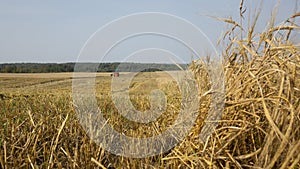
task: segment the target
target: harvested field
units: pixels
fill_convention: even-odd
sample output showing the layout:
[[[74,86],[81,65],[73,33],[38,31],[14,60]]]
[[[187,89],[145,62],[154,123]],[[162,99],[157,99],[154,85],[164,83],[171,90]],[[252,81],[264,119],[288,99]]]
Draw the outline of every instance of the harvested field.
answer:
[[[276,26],[272,25],[265,31],[254,34],[255,18],[250,29],[243,29],[237,22],[230,20],[224,20],[232,26],[222,39],[227,39],[222,55],[223,59],[222,66],[225,83],[225,103],[221,119],[214,121],[207,120],[214,91],[210,91],[214,82],[210,81],[209,73],[211,62],[207,59],[195,61],[189,66],[197,83],[199,91],[195,94],[200,98],[196,121],[188,135],[178,144],[168,151],[155,156],[144,158],[128,158],[111,154],[102,147],[96,144],[87,133],[76,114],[75,110],[77,106],[72,98],[72,73],[46,74],[0,74],[0,162],[1,168],[271,168],[300,168],[300,50],[299,43],[290,40],[292,33],[299,33],[299,26],[292,21],[299,16],[298,12],[282,25]],[[146,124],[133,122],[121,116],[112,101],[112,78],[109,73],[99,73],[95,79],[95,92],[96,100],[108,124],[120,133],[133,137],[144,138],[154,136],[168,129],[174,122],[182,104],[182,96],[175,81],[165,72],[144,72],[136,75],[124,90],[128,91],[132,103],[137,110],[144,111],[151,109],[149,95],[152,90],[158,89],[164,92],[166,99],[166,109],[157,120]],[[204,125],[213,122],[219,123],[206,142],[200,142],[199,135]],[[121,72],[119,79],[130,74]]]

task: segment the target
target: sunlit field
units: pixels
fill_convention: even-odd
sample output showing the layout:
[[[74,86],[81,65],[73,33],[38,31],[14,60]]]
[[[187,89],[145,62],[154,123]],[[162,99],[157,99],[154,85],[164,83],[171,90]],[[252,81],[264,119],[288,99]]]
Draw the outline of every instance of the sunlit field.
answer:
[[[90,160],[93,158],[102,161],[103,165],[108,166],[121,165],[123,161],[117,162],[122,159],[106,153],[87,136],[78,121],[72,102],[72,79],[73,73],[50,73],[46,74],[1,74],[1,102],[1,144],[3,145],[1,153],[1,163],[3,167],[16,166],[20,167],[37,166],[45,166],[58,167],[62,166],[77,167],[87,167],[98,166]],[[138,125],[123,118],[114,107],[111,97],[112,90],[111,85],[112,78],[120,78],[128,76],[129,73],[120,73],[120,77],[111,77],[109,73],[97,73],[95,80],[96,92],[96,96],[99,107],[106,118],[111,118],[109,122],[118,131],[136,137],[148,136],[159,134],[158,129],[162,130],[168,123],[172,123],[173,118],[176,117],[177,110],[180,105],[180,94],[175,82],[167,72],[145,72],[136,74],[129,86],[128,90],[131,101],[135,108],[140,111],[145,111],[150,108],[149,95],[151,91],[157,89],[164,92],[168,101],[167,111],[156,122],[145,125]],[[103,153],[101,158],[105,161],[100,160],[99,153]]]
[[[209,77],[209,70],[210,61],[209,57],[202,60],[193,61],[189,68],[198,87],[196,94],[199,98],[198,115],[196,121],[188,135],[173,148],[168,151],[155,156],[144,158],[128,158],[111,154],[91,139],[81,125],[75,111],[76,105],[72,98],[72,73],[28,74],[0,74],[0,168],[261,168],[289,168],[293,169],[300,168],[300,51],[299,42],[292,38],[299,34],[299,26],[293,22],[300,14],[296,14],[290,17],[288,22],[278,26],[271,24],[264,32],[254,32],[258,15],[252,18],[248,28],[242,28],[242,24],[230,19],[223,20],[229,24],[229,31],[225,33],[222,54],[223,59],[222,66],[225,85],[225,102],[222,116],[212,134],[204,143],[199,141],[199,134],[205,124],[212,122],[206,120],[212,100],[212,95],[215,91],[210,90],[214,84]],[[182,105],[182,95],[176,82],[169,72],[142,72],[137,74],[126,88],[119,90],[127,90],[132,104],[136,110],[145,111],[151,109],[150,97],[152,90],[158,90],[164,93],[166,100],[166,109],[157,120],[146,124],[136,123],[121,116],[116,108],[112,98],[112,79],[122,79],[130,74],[125,72],[120,72],[120,77],[111,77],[109,73],[97,73],[95,80],[95,93],[97,104],[108,124],[120,133],[133,137],[142,138],[154,136],[168,129],[174,122]]]

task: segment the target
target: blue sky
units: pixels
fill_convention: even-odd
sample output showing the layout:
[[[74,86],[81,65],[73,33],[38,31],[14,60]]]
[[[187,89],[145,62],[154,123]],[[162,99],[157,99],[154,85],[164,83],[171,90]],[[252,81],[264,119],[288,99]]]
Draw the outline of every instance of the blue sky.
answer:
[[[0,1],[0,63],[29,62],[72,62],[76,61],[80,51],[83,46],[92,34],[104,25],[114,20],[124,16],[139,12],[160,12],[167,13],[178,16],[187,20],[201,29],[214,44],[222,32],[226,31],[226,25],[207,16],[213,16],[238,18],[239,12],[239,0],[191,0],[187,1],[161,0],[146,1],[130,0],[123,1],[119,0],[112,1],[107,0],[77,1],[61,1],[56,0],[46,1],[29,0],[27,1],[15,1],[17,0],[5,1]],[[107,61],[122,61],[136,50],[144,48],[150,48],[154,46],[171,51],[174,50],[175,54],[185,58],[183,60],[190,60],[190,54],[188,50],[182,49],[179,44],[168,39],[146,36],[130,40],[116,48],[109,55]],[[277,23],[282,21],[292,14],[297,0],[282,0],[278,14]],[[271,16],[271,12],[277,1],[269,1],[265,0],[263,3],[263,9],[257,30],[258,29],[263,29]],[[247,12],[255,10],[261,1],[252,1],[248,0],[246,6]],[[97,61],[87,57],[81,61]],[[149,62],[151,62],[151,54],[140,53],[150,57]],[[198,50],[205,50],[200,45]],[[155,54],[160,55],[156,49]],[[160,47],[158,42],[162,42]],[[140,48],[135,47],[140,45]]]

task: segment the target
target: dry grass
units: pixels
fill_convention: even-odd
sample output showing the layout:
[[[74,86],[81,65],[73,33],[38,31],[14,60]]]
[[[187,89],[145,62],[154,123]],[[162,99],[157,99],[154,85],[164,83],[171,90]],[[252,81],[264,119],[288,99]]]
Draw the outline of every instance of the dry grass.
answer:
[[[194,159],[200,163],[203,168],[299,168],[300,166],[300,158],[299,154],[300,146],[300,59],[300,46],[289,40],[292,35],[298,33],[299,28],[291,19],[299,15],[293,15],[290,19],[281,25],[275,27],[271,25],[268,30],[254,35],[253,31],[256,21],[255,19],[247,33],[235,22],[228,22],[233,25],[229,32],[225,34],[224,39],[228,38],[229,42],[223,52],[226,87],[226,100],[224,113],[218,128],[208,142],[206,146],[200,154],[185,155],[185,159]],[[198,61],[193,64],[192,68],[199,81],[207,81],[207,71],[203,66],[203,62]],[[245,36],[239,37],[242,31]],[[203,85],[202,88],[210,88]]]
[[[224,62],[223,64],[226,90],[226,100],[223,115],[217,128],[205,143],[200,143],[199,134],[204,125],[211,101],[210,87],[212,83],[202,83],[210,81],[205,61],[196,61],[190,66],[197,80],[201,99],[198,118],[194,127],[188,136],[178,145],[168,152],[157,156],[141,159],[124,158],[110,154],[94,143],[87,135],[78,121],[74,109],[71,96],[71,83],[70,79],[63,77],[59,84],[55,83],[49,79],[28,77],[26,80],[28,85],[19,85],[25,80],[20,77],[11,78],[7,75],[1,77],[0,120],[1,127],[0,132],[0,162],[1,168],[284,168],[300,168],[300,68],[300,47],[289,39],[299,28],[292,20],[299,16],[297,13],[281,26],[270,26],[268,30],[258,33],[253,33],[257,17],[256,17],[247,32],[240,25],[237,21],[223,20],[232,25],[230,31],[225,34],[224,39],[226,43],[223,52]],[[145,95],[154,87],[165,91],[168,98],[168,111],[156,122],[146,125],[138,125],[119,116],[110,100],[111,95],[110,76],[99,76],[96,81],[97,87],[97,97],[102,109],[106,112],[105,116],[111,119],[110,124],[120,131],[132,136],[149,136],[157,134],[157,130],[163,130],[172,123],[180,104],[180,94],[176,93],[177,87],[172,79],[161,82],[161,79],[168,78],[165,74],[147,73],[137,75],[133,81],[129,90],[132,102],[140,110],[145,110],[149,108],[149,100]],[[146,135],[143,131],[149,131]]]

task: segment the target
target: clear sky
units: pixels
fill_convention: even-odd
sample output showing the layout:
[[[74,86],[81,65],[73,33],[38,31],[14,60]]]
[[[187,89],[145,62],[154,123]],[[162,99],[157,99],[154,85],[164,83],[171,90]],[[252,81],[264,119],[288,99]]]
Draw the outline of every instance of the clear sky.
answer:
[[[214,45],[222,32],[226,31],[226,25],[207,16],[232,17],[237,19],[239,14],[239,6],[240,0],[190,0],[186,1],[172,0],[154,0],[150,1],[134,0],[92,0],[88,1],[80,0],[69,1],[55,0],[42,1],[34,0],[21,1],[11,0],[8,1],[0,0],[0,63],[29,62],[72,62],[76,61],[80,50],[91,35],[104,25],[115,19],[138,12],[160,12],[172,14],[188,20],[202,30],[212,42]],[[143,48],[147,48],[155,47],[172,51],[177,55],[186,55],[183,57],[190,57],[188,51],[181,48],[179,44],[163,37],[158,38],[147,35],[143,37],[136,37],[117,47],[111,52],[109,58],[105,61],[121,61],[132,55],[134,59],[133,53]],[[280,6],[277,21],[277,23],[281,22],[293,13],[296,4],[296,0],[282,0]],[[263,1],[263,9],[259,22],[258,29],[263,29],[271,16],[271,12],[277,1],[269,0]],[[255,10],[262,1],[256,0],[248,0],[246,6],[247,12]],[[151,57],[146,50],[140,54]],[[86,57],[86,61],[96,61],[91,58]],[[157,49],[153,53],[160,53]],[[159,42],[163,42],[159,46]],[[134,47],[139,46],[139,48]]]

